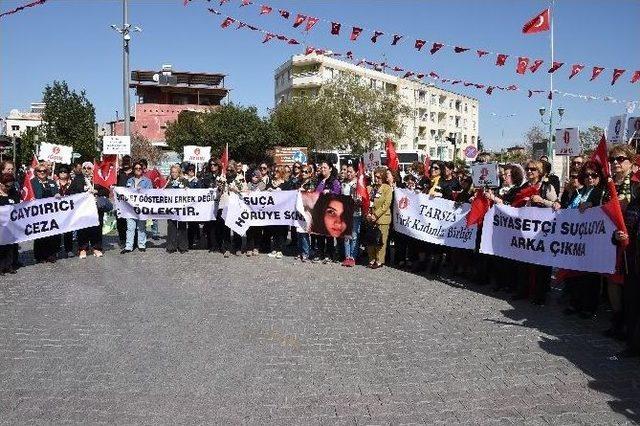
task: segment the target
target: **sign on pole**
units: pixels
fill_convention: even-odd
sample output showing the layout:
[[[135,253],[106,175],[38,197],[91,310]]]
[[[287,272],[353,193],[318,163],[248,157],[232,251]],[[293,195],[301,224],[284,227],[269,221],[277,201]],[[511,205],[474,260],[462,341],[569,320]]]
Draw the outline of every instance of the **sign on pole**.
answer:
[[[614,116],[610,118],[609,126],[607,128],[607,142],[614,144],[625,143],[624,137],[625,133],[626,115],[620,115],[618,116]]]
[[[560,129],[556,129],[555,140],[555,154],[559,156],[575,156],[581,154],[581,144],[579,136],[579,128],[562,128]]]
[[[43,142],[40,146],[38,158],[40,160],[56,163],[65,164],[71,164],[71,160],[73,149],[71,146],[60,145]]]
[[[291,165],[297,162],[304,164],[306,164],[308,160],[308,147],[275,147],[274,160],[277,165]]]
[[[102,153],[106,155],[130,155],[131,151],[131,140],[130,136],[103,136],[103,149]]]
[[[206,163],[211,157],[210,152],[212,147],[194,146],[184,146],[183,159],[184,162],[195,163],[193,164],[202,163]]]
[[[474,186],[479,187],[486,187],[495,188],[500,186],[499,178],[498,173],[498,163],[494,162],[488,163],[479,163],[471,164],[472,178]]]
[[[626,137],[627,141],[640,139],[640,116],[635,117],[629,117],[627,125],[627,135]]]
[[[464,154],[467,159],[472,160],[476,158],[478,153],[478,148],[473,145],[468,145],[464,150]]]
[[[379,150],[374,150],[364,153],[363,156],[364,166],[366,170],[373,170],[378,167],[380,167],[382,163],[381,160],[381,154]]]

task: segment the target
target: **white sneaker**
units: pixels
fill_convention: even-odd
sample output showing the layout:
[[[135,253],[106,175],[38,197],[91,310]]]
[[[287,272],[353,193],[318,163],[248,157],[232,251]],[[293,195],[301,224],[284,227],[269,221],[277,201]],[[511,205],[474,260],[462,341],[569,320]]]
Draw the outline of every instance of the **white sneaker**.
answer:
[[[277,253],[276,251],[275,258],[277,259],[281,259],[283,257],[283,253],[279,251]]]
[[[79,259],[86,259],[87,255],[86,250],[81,250],[79,253]]]
[[[67,257],[70,258],[75,257],[75,256],[74,252],[70,251],[67,253]]]
[[[93,250],[93,256],[99,258],[103,256],[103,253],[99,250]]]
[[[268,254],[268,257],[274,258],[277,257],[277,253],[276,251],[272,251],[272,252]]]

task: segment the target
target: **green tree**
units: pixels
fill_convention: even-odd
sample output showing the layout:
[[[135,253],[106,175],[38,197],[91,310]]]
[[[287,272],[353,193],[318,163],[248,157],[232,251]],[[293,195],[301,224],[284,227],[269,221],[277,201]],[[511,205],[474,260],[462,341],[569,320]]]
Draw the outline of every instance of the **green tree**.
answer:
[[[151,164],[157,165],[163,158],[164,154],[162,150],[155,146],[146,138],[141,135],[136,133],[131,138],[131,156],[134,160],[145,159]]]
[[[28,165],[31,164],[32,159],[37,150],[37,146],[41,141],[46,141],[43,126],[29,128],[21,134],[21,139],[17,151],[17,160],[20,164],[24,164]]]
[[[599,142],[603,133],[604,133],[604,129],[600,127],[596,126],[591,126],[585,131],[579,131],[580,140],[582,145],[583,152],[588,152],[593,151]]]
[[[228,144],[231,158],[247,162],[260,161],[264,159],[268,151],[279,143],[279,134],[269,122],[258,115],[256,107],[245,107],[231,104],[204,112],[183,111],[179,115],[177,120],[167,126],[166,139],[170,148],[181,154],[185,145],[212,146],[212,155],[219,156],[223,149]]]
[[[96,157],[95,108],[87,98],[84,90],[79,93],[70,89],[65,81],[54,81],[52,85],[47,85],[44,90],[43,99],[45,106],[43,116],[45,137],[43,141],[70,146],[85,159],[92,159]]]
[[[534,144],[548,141],[548,135],[540,126],[536,125],[528,129],[524,134],[524,143],[526,148],[529,153],[533,153],[533,146]]]

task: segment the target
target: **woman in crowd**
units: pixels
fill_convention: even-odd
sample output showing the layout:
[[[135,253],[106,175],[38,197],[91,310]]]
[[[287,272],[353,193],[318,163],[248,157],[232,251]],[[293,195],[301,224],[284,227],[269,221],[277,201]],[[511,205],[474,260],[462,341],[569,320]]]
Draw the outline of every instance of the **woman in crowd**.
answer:
[[[118,173],[116,187],[126,187],[129,179],[133,174],[133,171],[130,156],[124,156],[121,169]],[[120,248],[123,250],[126,244],[127,224],[127,219],[123,218],[117,217],[116,222]]]
[[[70,171],[67,165],[63,165],[59,168],[57,181],[58,189],[58,196],[62,197],[70,195],[70,188],[71,186]],[[73,246],[73,232],[67,232],[62,235],[64,253],[64,257],[70,258],[74,257]]]
[[[0,277],[6,273],[13,274],[17,273],[14,267],[14,253],[13,244],[6,244],[4,245],[0,245]],[[2,173],[0,176],[0,206],[12,205],[16,201],[9,195],[10,189],[14,182],[14,178],[12,173]]]
[[[262,240],[264,227],[251,226],[246,233],[246,248],[245,250],[246,256],[256,256],[260,253],[258,248]],[[249,174],[251,177],[247,184],[246,192],[257,191],[262,191],[266,190],[264,182],[261,179],[262,176],[259,170],[255,169]]]
[[[341,266],[350,267],[355,266],[359,252],[359,236],[362,220],[362,200],[357,191],[357,185],[358,177],[353,163],[346,166],[345,178],[341,185],[341,193],[352,198],[354,206],[354,210],[352,222],[352,231],[350,236],[344,238],[344,248],[345,258]]]
[[[93,183],[93,163],[87,161],[82,164],[82,174],[75,176],[70,186],[69,193],[73,194],[77,194],[85,192],[92,194],[96,199],[98,206],[98,218],[99,222],[97,226],[81,229],[77,231],[79,254],[79,258],[84,260],[87,256],[87,251],[92,248],[94,257],[103,257],[102,247],[103,245],[102,230],[104,215],[104,211],[97,199],[99,197],[109,197],[109,189]]]
[[[206,235],[208,252],[223,252],[223,237],[225,230],[224,221],[222,217],[222,207],[219,201],[219,207],[216,213],[216,220],[205,222],[204,227],[204,231]],[[208,189],[214,189],[217,193],[219,197],[222,193],[224,186],[220,169],[220,163],[214,159],[210,159],[203,174],[200,183],[200,187]]]
[[[418,248],[417,244],[413,244],[418,240],[397,232],[395,233],[394,248],[394,265],[400,268],[411,267],[416,259]],[[402,187],[408,191],[418,193],[419,191],[417,187],[417,177],[411,173],[404,176]]]
[[[623,251],[622,260],[617,266],[617,274],[607,278],[608,294],[611,307],[613,312],[611,326],[604,334],[621,340],[626,338],[628,334],[626,329],[627,321],[631,314],[634,298],[638,297],[637,292],[634,296],[638,282],[626,284],[622,276],[632,277],[636,271],[629,267],[637,255],[637,241],[632,241],[627,234],[618,230],[615,234],[615,239]],[[609,160],[611,167],[611,171],[628,232],[630,233],[637,228],[638,216],[637,206],[640,195],[640,183],[632,181],[632,166],[636,156],[632,147],[628,145],[618,144],[609,149]]]
[[[237,174],[235,161],[231,160],[227,166],[226,173],[222,180],[224,185],[221,197],[221,204],[225,205],[229,195],[231,193],[241,194],[246,189],[246,183],[243,176]],[[224,220],[220,217],[220,221],[223,223],[224,229],[223,239],[224,243],[224,257],[226,258],[230,257],[231,252],[236,256],[241,255],[242,237],[224,224]]]
[[[381,236],[381,245],[368,243],[367,250],[369,258],[368,267],[374,269],[380,268],[384,265],[390,225],[392,218],[391,209],[393,192],[391,186],[386,183],[387,174],[385,168],[377,168],[374,172],[374,184],[370,190],[370,200],[372,200],[372,205],[366,218],[369,225],[373,228],[379,229]]]
[[[442,174],[438,184],[443,198],[449,200],[453,200],[453,193],[460,191],[460,183],[454,174],[455,168],[454,162],[442,162],[443,169],[441,170]]]
[[[196,248],[197,243],[200,239],[200,223],[202,222],[188,221],[187,226],[188,246],[191,248]],[[188,164],[186,168],[186,174],[185,179],[186,179],[188,188],[195,189],[200,188],[200,183],[198,178],[196,175],[196,168],[194,164]]]
[[[8,175],[12,176],[13,181],[9,184],[6,185],[6,189],[9,199],[14,201],[12,202],[17,204],[17,203],[21,202],[21,188],[19,184],[19,180],[18,174],[15,168],[15,164],[10,160],[4,160],[1,167],[2,171],[0,175]],[[17,270],[24,265],[19,260],[19,245],[17,244],[12,244],[13,254],[13,268]]]
[[[605,180],[601,166],[597,162],[587,161],[578,172],[579,190],[574,186],[569,188],[571,195],[565,205],[561,203],[561,207],[567,209],[578,209],[582,212],[589,208],[601,205],[604,199],[605,193],[604,184]],[[581,273],[580,275],[570,277],[565,280],[565,291],[569,298],[569,305],[565,310],[566,315],[577,313],[583,318],[590,318],[594,316],[597,310],[599,301],[601,276],[595,273]]]
[[[337,195],[341,193],[341,188],[340,183],[337,178],[337,170],[331,165],[327,161],[323,161],[320,165],[319,170],[319,179],[314,192],[320,193]],[[317,262],[328,263],[331,261],[334,254],[334,238],[332,237],[317,235],[317,253],[314,259]]]
[[[181,253],[186,253],[188,249],[187,222],[168,219],[167,222],[167,228],[166,251],[169,253],[174,253],[178,251]],[[170,167],[170,174],[164,189],[171,189],[176,190],[188,188],[189,183],[182,175],[181,167],[177,164],[175,164]]]
[[[297,227],[296,229],[298,237],[298,248],[300,255],[300,260],[305,263],[311,256],[311,239],[307,230],[301,227]],[[309,164],[303,166],[301,176],[302,176],[300,184],[299,191],[304,192],[315,192],[316,183],[314,178],[315,172],[313,165]]]
[[[121,251],[121,255],[132,252],[134,247],[134,242],[137,238],[138,250],[142,252],[146,252],[146,242],[147,238],[146,229],[146,219],[137,219],[127,218],[127,230],[125,248]],[[152,189],[153,185],[150,179],[144,175],[143,163],[139,161],[134,163],[133,170],[133,176],[129,178],[126,184],[127,188],[135,190],[148,189]]]
[[[40,199],[54,197],[57,193],[57,186],[53,180],[49,178],[49,171],[44,163],[39,163],[35,169],[35,176],[31,181],[31,183],[36,199]],[[48,237],[39,238],[34,241],[34,257],[37,263],[46,262],[55,263],[57,259],[56,255],[59,250],[60,242],[60,235],[56,235]]]
[[[275,225],[264,227],[264,237],[268,240],[265,243],[265,247],[269,247],[271,250],[267,256],[279,259],[283,257],[283,253],[288,231],[288,226]],[[287,188],[285,184],[288,182],[288,178],[285,167],[286,166],[278,165],[275,168],[275,173],[267,190],[272,191],[286,190]]]
[[[558,209],[561,207],[554,186],[545,179],[543,162],[536,160],[529,160],[526,164],[525,170],[526,176],[526,182],[521,188],[516,198],[521,194],[526,200],[526,205],[533,207],[550,208]],[[532,302],[537,305],[544,305],[546,300],[547,293],[550,289],[550,283],[552,268],[548,266],[525,264],[520,262],[520,268],[518,287],[514,299],[522,299],[527,297],[527,295],[532,296]]]

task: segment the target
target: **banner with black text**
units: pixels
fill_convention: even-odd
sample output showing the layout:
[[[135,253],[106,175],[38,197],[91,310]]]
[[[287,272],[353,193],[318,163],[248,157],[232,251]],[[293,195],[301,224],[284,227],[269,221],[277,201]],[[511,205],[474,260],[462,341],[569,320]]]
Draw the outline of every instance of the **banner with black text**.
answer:
[[[296,202],[299,191],[292,190],[290,191],[255,191],[239,194],[231,193],[228,198],[228,203],[223,212],[223,216],[226,226],[235,232],[243,236],[245,235],[248,228],[252,226],[269,226],[276,225],[295,226],[305,218],[296,210]]]
[[[215,221],[217,209],[217,192],[213,189],[133,189],[121,187],[114,187],[115,205],[118,217],[143,220],[150,219],[169,219],[181,221]]]
[[[439,245],[474,250],[476,241],[477,226],[466,227],[466,218],[470,210],[470,204],[457,204],[452,201],[404,189],[394,189],[393,224],[395,231],[416,239]]]
[[[11,205],[0,206],[0,245],[12,244],[60,234],[99,225],[98,214],[95,197],[87,192],[59,198],[47,198]]]
[[[578,209],[563,209],[556,212],[549,208],[522,207],[516,208],[496,204],[486,214],[484,220],[480,252],[530,263],[587,272],[610,273],[614,272],[616,260],[616,248],[611,239],[616,229],[613,223],[600,207],[590,208],[581,213]]]

